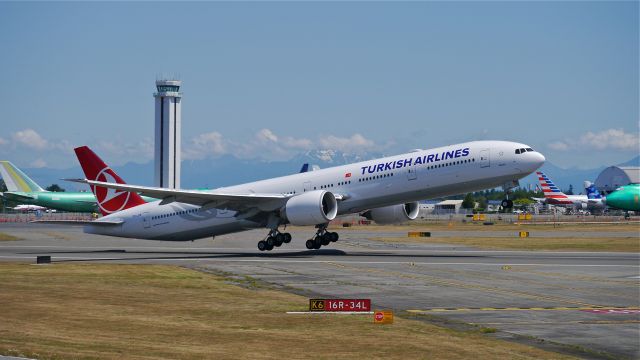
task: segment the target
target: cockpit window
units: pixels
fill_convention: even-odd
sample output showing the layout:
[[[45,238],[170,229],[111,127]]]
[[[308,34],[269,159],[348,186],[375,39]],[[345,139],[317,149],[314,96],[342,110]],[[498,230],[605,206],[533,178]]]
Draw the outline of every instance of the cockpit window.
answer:
[[[526,148],[526,151],[528,152],[532,152],[535,151],[531,148]]]
[[[515,154],[520,154],[520,149],[516,149],[515,152]]]

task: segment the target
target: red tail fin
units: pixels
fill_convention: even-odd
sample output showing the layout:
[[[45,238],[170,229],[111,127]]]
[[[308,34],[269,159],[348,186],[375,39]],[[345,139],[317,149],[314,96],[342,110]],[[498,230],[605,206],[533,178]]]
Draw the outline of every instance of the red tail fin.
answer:
[[[101,212],[105,216],[119,211],[137,206],[146,203],[137,193],[121,191],[98,186],[91,186],[91,189],[95,196]],[[84,172],[85,176],[88,180],[126,184],[123,180],[110,168],[87,146],[83,146],[74,149],[77,157]]]

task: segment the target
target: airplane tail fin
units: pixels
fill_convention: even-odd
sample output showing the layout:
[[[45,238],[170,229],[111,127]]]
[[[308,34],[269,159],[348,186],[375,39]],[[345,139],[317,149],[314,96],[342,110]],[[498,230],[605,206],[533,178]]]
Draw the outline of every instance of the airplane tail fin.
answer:
[[[136,193],[110,189],[104,187],[91,185],[91,189],[96,198],[98,207],[104,216],[123,210],[144,204],[146,202]],[[109,167],[87,146],[83,146],[74,149],[86,178],[90,180],[125,184],[125,182]]]
[[[19,169],[9,161],[0,161],[0,173],[6,185],[8,191],[13,192],[42,192],[45,190],[36,183]]]
[[[561,191],[553,182],[549,177],[542,172],[539,171],[535,173],[538,175],[538,179],[544,195],[547,200],[552,203],[557,203],[570,202],[568,196]]]
[[[600,199],[603,197],[602,196],[596,188],[594,184],[588,181],[585,181],[584,184],[588,199]]]

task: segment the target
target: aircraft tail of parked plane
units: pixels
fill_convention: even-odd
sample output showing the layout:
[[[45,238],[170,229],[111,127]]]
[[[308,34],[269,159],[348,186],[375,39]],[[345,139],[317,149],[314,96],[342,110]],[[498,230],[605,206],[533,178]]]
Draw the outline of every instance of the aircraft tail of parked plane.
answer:
[[[8,191],[13,192],[41,192],[46,191],[9,161],[4,160],[0,162],[0,174],[3,178]]]
[[[604,205],[602,197],[597,190],[594,185],[589,182],[585,182],[586,192],[591,195],[568,195],[562,192],[553,182],[549,177],[542,172],[539,171],[535,173],[538,175],[539,182],[545,197],[544,202],[554,205],[566,207],[573,207],[577,209],[587,209],[600,211],[604,209]]]
[[[557,187],[549,177],[542,172],[538,171],[536,173],[545,198],[548,203],[556,205],[573,205],[574,203],[570,198]]]
[[[134,192],[128,192],[121,190],[116,190],[96,185],[91,185],[90,187],[96,198],[99,209],[104,216],[140,205],[145,204],[145,202],[141,196]],[[85,175],[87,179],[103,182],[108,182],[120,184],[127,184],[90,149],[86,145],[75,149],[76,154]]]
[[[585,180],[584,185],[588,200],[589,199],[600,199],[603,197],[602,196],[593,183],[590,182]]]

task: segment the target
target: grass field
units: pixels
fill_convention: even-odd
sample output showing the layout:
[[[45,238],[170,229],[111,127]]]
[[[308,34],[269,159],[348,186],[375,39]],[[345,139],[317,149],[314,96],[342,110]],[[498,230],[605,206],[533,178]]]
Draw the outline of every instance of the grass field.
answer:
[[[9,234],[3,233],[0,232],[0,241],[11,241],[20,240],[20,238],[13,236]]]
[[[316,358],[323,359],[346,358],[414,358],[445,359],[466,358],[497,359],[562,359],[567,357],[527,346],[494,339],[485,331],[459,332],[412,320],[397,318],[393,325],[373,325],[370,316],[324,316],[286,315],[285,311],[307,309],[307,298],[265,288],[252,281],[246,281],[240,286],[223,277],[172,266],[148,265],[81,265],[61,264],[42,266],[19,264],[0,264],[0,303],[2,307],[0,326],[0,354],[17,355],[47,359],[89,358],[96,359],[193,359],[214,358],[219,359]]]
[[[357,231],[361,230],[374,231],[445,231],[449,230],[477,232],[488,231],[558,231],[566,232],[581,231],[616,232],[637,232],[640,238],[640,223],[636,222],[625,223],[585,224],[578,223],[568,224],[536,223],[496,223],[490,226],[484,225],[480,222],[450,222],[426,223],[418,221],[414,221],[404,225],[360,225],[344,228],[340,225],[333,225],[330,227],[336,231]]]
[[[533,237],[525,238],[519,238],[515,232],[513,238],[477,237],[444,237],[440,238],[436,237],[423,238],[395,237],[386,237],[372,238],[371,240],[394,243],[427,243],[456,244],[481,248],[488,249],[531,250],[576,251],[595,251],[618,252],[640,252],[640,238],[636,237],[618,238],[537,238]]]

